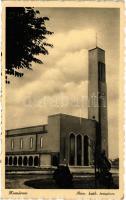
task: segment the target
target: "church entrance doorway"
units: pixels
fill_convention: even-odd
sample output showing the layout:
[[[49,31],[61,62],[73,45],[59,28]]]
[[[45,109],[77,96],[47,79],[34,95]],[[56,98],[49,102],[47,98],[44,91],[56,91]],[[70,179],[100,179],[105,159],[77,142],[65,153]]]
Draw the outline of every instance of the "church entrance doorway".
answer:
[[[58,155],[52,155],[52,165],[54,166],[58,166],[59,162],[59,160]]]
[[[34,161],[34,166],[38,166],[39,164],[39,160],[38,156],[35,156]]]
[[[75,135],[77,134],[72,133],[71,135],[70,133],[69,142],[69,165],[80,166],[88,166],[89,164],[89,139],[87,135],[84,136],[80,134]]]

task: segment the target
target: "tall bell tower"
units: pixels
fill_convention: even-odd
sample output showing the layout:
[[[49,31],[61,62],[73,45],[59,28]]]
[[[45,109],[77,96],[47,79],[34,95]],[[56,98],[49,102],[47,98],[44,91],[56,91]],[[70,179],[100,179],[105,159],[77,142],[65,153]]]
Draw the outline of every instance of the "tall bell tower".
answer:
[[[88,71],[89,69],[88,75],[88,79],[89,83],[88,88],[88,98],[89,102],[88,107],[88,118],[91,119],[95,120],[98,122],[97,125],[96,144],[99,150],[99,151],[104,150],[106,151],[106,155],[108,156],[108,128],[107,109],[107,93],[106,78],[105,55],[105,51],[102,49],[98,47],[95,48],[90,50],[89,51],[89,66]]]

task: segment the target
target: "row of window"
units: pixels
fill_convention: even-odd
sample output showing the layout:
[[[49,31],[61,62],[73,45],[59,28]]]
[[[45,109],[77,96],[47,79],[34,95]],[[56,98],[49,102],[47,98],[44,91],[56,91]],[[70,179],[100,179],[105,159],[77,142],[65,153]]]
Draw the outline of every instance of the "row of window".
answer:
[[[32,149],[33,147],[33,137],[30,137],[30,139],[29,148]],[[11,150],[15,149],[14,148],[15,143],[14,139],[11,139]],[[20,138],[20,149],[23,149],[23,142],[24,144],[23,138]],[[44,147],[43,146],[43,137],[40,137],[40,148]]]
[[[26,155],[25,157],[19,156],[20,157],[14,156],[15,157],[9,156],[10,157],[6,156],[5,159],[5,165],[9,165],[18,166],[16,165],[23,166],[38,166],[39,164],[39,157],[38,156],[32,157],[34,156],[27,157]]]
[[[88,166],[89,164],[89,140],[90,140],[88,136],[86,135],[85,134],[83,138],[81,134],[76,135],[72,133],[70,136],[69,145],[69,164],[72,165],[83,165]],[[82,158],[83,155],[83,160]]]

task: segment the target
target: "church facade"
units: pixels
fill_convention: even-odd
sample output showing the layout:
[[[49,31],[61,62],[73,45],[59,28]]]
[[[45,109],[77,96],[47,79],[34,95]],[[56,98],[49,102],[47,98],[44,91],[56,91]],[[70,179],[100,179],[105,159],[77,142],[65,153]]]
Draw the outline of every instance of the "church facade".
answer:
[[[90,166],[94,164],[94,156],[96,152],[100,152],[104,149],[108,155],[108,141],[107,108],[107,89],[106,84],[105,61],[105,51],[97,47],[96,48],[89,50],[89,73],[88,98],[89,102],[88,111],[88,119],[78,117],[64,114],[57,114],[48,116],[48,124],[44,125],[15,129],[6,130],[6,153],[5,162],[6,166],[44,167],[55,166],[60,163],[67,162],[71,166]]]

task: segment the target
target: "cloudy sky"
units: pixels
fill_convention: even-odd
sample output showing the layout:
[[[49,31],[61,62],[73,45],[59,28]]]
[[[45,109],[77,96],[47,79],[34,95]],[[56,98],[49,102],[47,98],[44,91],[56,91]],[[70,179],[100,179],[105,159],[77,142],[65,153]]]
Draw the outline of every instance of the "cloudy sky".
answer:
[[[87,108],[88,74],[88,50],[92,48],[96,47],[96,32],[97,34],[97,45],[105,50],[106,54],[106,70],[108,101],[108,113],[109,157],[113,158],[118,156],[118,102],[119,98],[118,93],[119,55],[119,9],[87,8],[39,8],[41,16],[48,16],[51,20],[46,23],[48,30],[52,31],[55,33],[48,38],[48,42],[53,44],[55,48],[49,49],[49,55],[45,56],[41,55],[38,56],[44,61],[43,65],[32,63],[33,71],[24,71],[24,78],[11,78],[11,84],[6,86],[6,129],[7,129],[37,125],[47,123],[47,116],[56,113],[65,113],[73,115],[80,116],[87,118]],[[113,137],[114,139],[114,146],[113,143]]]

